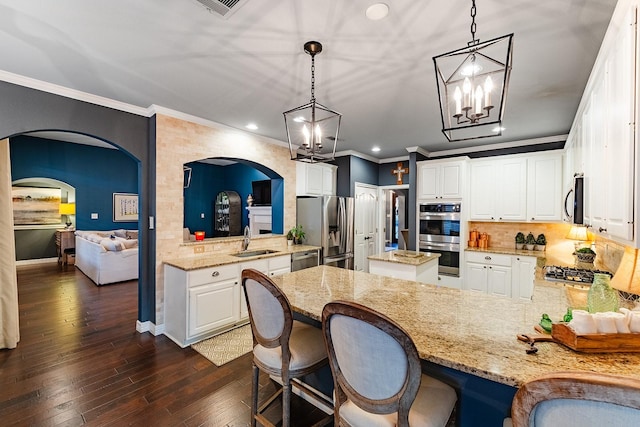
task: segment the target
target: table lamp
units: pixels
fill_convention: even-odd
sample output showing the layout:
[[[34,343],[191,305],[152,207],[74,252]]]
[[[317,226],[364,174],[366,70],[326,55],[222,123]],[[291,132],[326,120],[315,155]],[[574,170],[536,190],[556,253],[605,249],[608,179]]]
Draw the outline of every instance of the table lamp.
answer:
[[[576,240],[575,244],[574,242],[575,250],[579,249],[583,245],[582,241],[583,242],[589,241],[587,230],[587,227],[579,225],[572,225],[570,231],[566,237],[567,239]]]
[[[71,227],[72,223],[71,219],[71,215],[75,215],[75,203],[60,203],[59,208],[59,213],[66,216],[66,229],[72,228]]]

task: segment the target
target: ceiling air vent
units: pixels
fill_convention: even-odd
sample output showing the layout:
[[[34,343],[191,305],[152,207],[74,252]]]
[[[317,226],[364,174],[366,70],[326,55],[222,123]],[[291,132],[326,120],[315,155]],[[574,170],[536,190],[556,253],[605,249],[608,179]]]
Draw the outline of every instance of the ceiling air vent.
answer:
[[[205,7],[208,11],[212,13],[216,13],[227,19],[241,7],[248,0],[195,0],[199,3]]]

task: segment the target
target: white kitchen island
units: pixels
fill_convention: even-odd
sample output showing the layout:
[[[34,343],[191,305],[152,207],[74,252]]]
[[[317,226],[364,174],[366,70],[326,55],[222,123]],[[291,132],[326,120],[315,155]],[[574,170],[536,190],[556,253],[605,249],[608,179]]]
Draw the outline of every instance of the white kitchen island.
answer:
[[[368,257],[369,263],[369,272],[371,273],[399,279],[408,280],[431,284],[438,284],[438,259],[441,254],[413,251],[397,250],[395,251],[389,251]]]

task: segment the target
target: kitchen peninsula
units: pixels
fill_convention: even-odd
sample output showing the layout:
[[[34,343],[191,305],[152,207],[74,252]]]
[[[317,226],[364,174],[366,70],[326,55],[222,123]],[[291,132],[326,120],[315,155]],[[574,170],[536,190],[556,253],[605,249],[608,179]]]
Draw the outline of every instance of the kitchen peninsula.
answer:
[[[515,339],[517,334],[533,332],[533,326],[539,322],[542,313],[547,313],[554,320],[561,319],[567,308],[568,302],[563,285],[537,280],[532,301],[526,301],[449,288],[324,266],[309,269],[272,278],[275,283],[285,292],[295,312],[320,322],[323,305],[333,300],[346,300],[358,302],[381,312],[398,322],[411,336],[426,367],[458,387],[462,402],[476,401],[477,407],[491,412],[487,416],[495,421],[508,414],[511,399],[516,389],[524,383],[546,373],[567,370],[593,371],[627,376],[640,379],[640,353],[596,354],[577,353],[557,343],[538,343],[538,354],[529,355],[525,352],[526,344]],[[471,425],[469,409],[475,403],[467,403],[460,416],[461,425]],[[497,398],[491,387],[501,390],[502,398]],[[476,381],[475,377],[481,378],[488,381]]]

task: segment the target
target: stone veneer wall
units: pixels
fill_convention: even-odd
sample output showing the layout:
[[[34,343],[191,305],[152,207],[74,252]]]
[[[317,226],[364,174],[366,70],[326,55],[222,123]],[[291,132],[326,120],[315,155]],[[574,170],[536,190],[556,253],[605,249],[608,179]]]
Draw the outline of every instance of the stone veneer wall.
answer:
[[[296,194],[296,171],[295,162],[291,161],[287,146],[275,144],[273,140],[220,125],[209,126],[159,114],[156,117],[156,291],[156,325],[164,324],[164,285],[163,260],[191,257],[213,256],[220,251],[228,252],[240,249],[241,239],[237,238],[206,240],[201,245],[183,244],[183,164],[207,158],[222,157],[245,159],[264,165],[284,178],[284,231],[292,228],[295,224]],[[252,248],[266,247],[270,245],[286,244],[284,236],[262,237],[252,241]],[[195,253],[195,245],[203,249],[205,253]]]
[[[513,248],[515,243],[515,234],[520,231],[527,235],[530,231],[537,237],[540,232],[544,234],[547,240],[545,255],[547,265],[574,265],[576,261],[573,254],[575,241],[566,238],[572,224],[562,223],[527,223],[469,222],[469,230],[475,229],[480,233],[486,232],[489,236],[489,247]],[[608,271],[615,272],[619,265],[624,251],[624,245],[596,236],[590,235],[595,242],[596,259],[594,264],[596,268],[603,269]],[[468,236],[460,236],[465,246],[464,240],[468,240]]]

